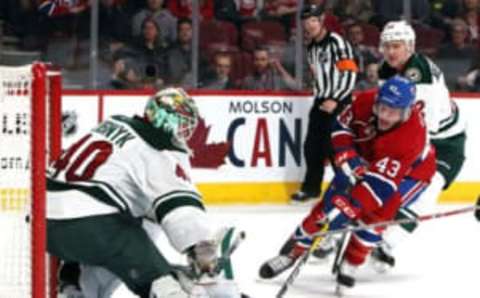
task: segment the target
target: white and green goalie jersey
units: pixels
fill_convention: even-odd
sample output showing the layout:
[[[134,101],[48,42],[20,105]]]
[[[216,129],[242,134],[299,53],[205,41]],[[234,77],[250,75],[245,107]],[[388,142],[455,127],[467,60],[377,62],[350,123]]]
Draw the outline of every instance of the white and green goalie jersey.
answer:
[[[417,91],[417,96],[416,101],[423,106],[427,126],[431,139],[445,139],[462,133],[465,129],[465,122],[461,115],[455,102],[451,100],[448,88],[446,85],[442,71],[429,58],[417,53],[412,55],[406,64],[403,71],[399,72],[395,69],[391,67],[385,62],[382,63],[379,70],[380,85],[393,76],[397,75],[401,75],[408,78],[416,83]]]
[[[125,213],[135,217],[147,217],[160,222],[172,210],[181,206],[191,206],[204,209],[199,193],[190,179],[190,166],[188,148],[171,143],[171,137],[152,127],[141,118],[137,117],[113,116],[100,124],[87,135],[74,144],[49,168],[47,183],[47,219],[67,219],[117,213]]]

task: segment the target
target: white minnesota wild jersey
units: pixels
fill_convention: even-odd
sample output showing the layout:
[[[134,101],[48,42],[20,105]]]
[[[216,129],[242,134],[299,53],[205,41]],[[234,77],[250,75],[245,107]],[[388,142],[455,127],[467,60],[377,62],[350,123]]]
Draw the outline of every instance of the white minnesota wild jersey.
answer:
[[[399,72],[395,69],[391,67],[385,62],[380,66],[379,73],[380,84],[382,84],[391,77],[398,74],[408,78],[416,84],[417,92],[416,101],[423,105],[424,114],[429,134],[432,139],[442,139],[457,135],[464,132],[466,124],[460,113],[456,104],[450,97],[449,91],[444,80],[443,74],[436,64],[428,58],[416,52],[408,61],[402,72]]]
[[[199,193],[189,177],[190,167],[188,150],[181,146],[173,144],[170,137],[146,123],[142,118],[135,117],[113,116],[100,124],[87,135],[71,146],[49,169],[47,181],[47,219],[64,219],[116,213],[128,213],[135,217],[147,217],[160,222],[167,213],[180,206],[192,206],[204,209]]]

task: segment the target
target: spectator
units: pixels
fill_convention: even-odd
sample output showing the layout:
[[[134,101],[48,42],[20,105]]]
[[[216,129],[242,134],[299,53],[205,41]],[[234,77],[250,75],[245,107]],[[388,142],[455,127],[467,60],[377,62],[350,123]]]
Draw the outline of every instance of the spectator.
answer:
[[[153,18],[146,18],[142,24],[142,35],[137,41],[133,49],[124,49],[120,50],[118,55],[121,59],[116,61],[114,69],[114,78],[118,77],[128,82],[127,86],[129,87],[133,86],[138,87],[139,84],[146,79],[153,80],[158,84],[162,84],[165,77],[165,60],[166,48],[161,44],[160,35],[160,31],[156,22]]]
[[[81,13],[85,11],[89,8],[90,4],[89,0],[68,1],[60,0],[39,0],[38,10],[50,17],[55,17]]]
[[[477,54],[473,60],[472,66],[470,68],[466,75],[460,76],[458,79],[458,87],[462,90],[473,92],[480,92],[480,54],[477,53]]]
[[[240,16],[244,19],[252,18],[257,16],[258,12],[258,6],[260,6],[256,3],[260,1],[258,0],[235,0],[236,5]]]
[[[146,18],[152,18],[157,23],[159,30],[160,28],[161,41],[164,45],[168,45],[172,43],[176,40],[177,34],[176,28],[177,20],[170,11],[164,8],[164,0],[147,0],[147,8],[140,10],[133,18],[132,28],[132,32],[134,36],[139,36],[141,33],[141,26],[143,22]]]
[[[110,87],[121,90],[128,89],[136,89],[140,87],[141,78],[140,77],[140,71],[131,58],[126,58],[118,60],[114,63],[111,81],[110,82]]]
[[[253,57],[254,55],[253,65],[254,69],[252,74],[248,75],[244,80],[242,85],[243,89],[260,90],[294,90],[298,88],[298,84],[290,74],[285,69],[277,59],[272,59],[267,48],[258,48],[254,50]]]
[[[480,10],[480,1],[478,0],[463,0],[462,5],[463,3],[463,7],[464,13],[471,12],[479,12]]]
[[[39,17],[39,13],[35,4],[30,0],[2,0],[0,6],[0,20],[3,20],[8,26],[8,27],[4,25],[4,28],[9,28],[10,33],[20,37],[21,45],[22,49],[31,50],[36,50],[43,47],[46,39],[46,28],[44,23]]]
[[[380,56],[378,52],[375,48],[368,46],[364,44],[364,36],[363,27],[358,23],[352,23],[347,29],[347,39],[352,46],[354,54],[355,60],[359,69],[359,73],[360,79],[365,75],[366,71],[366,66],[372,63],[376,63],[380,61]]]
[[[169,10],[178,18],[191,18],[192,14],[192,0],[170,0],[167,5]],[[214,15],[214,5],[213,0],[199,0],[199,5],[200,15],[203,20],[208,20],[213,19]]]
[[[135,7],[129,2],[122,0],[101,0],[100,5],[100,34],[101,38],[100,42],[104,45],[106,45],[106,52],[113,56],[117,50],[132,42],[131,27],[131,20]]]
[[[150,65],[152,69],[156,69],[158,74],[160,70],[165,70],[165,57],[166,49],[164,45],[161,40],[161,36],[160,29],[156,22],[153,18],[146,18],[142,24],[142,36],[138,43],[137,48],[138,55],[136,56],[136,60],[141,64],[145,65],[145,70]]]
[[[231,78],[232,60],[231,56],[225,53],[218,53],[215,55],[214,68],[214,74],[208,79],[207,79],[202,88],[206,89],[217,90],[235,89],[235,84],[233,83]]]
[[[44,60],[51,62],[56,65],[60,65],[71,70],[73,69],[86,68],[88,65],[88,59],[90,55],[89,42],[89,32],[90,17],[89,13],[90,3],[88,0],[71,1],[55,0],[40,0],[37,8],[39,13],[44,16],[45,24],[48,35],[45,52]]]
[[[282,53],[281,60],[282,64],[289,73],[293,74],[295,73],[296,53],[296,35],[297,31],[296,27],[293,27],[290,32],[289,39],[283,50],[283,55]],[[303,44],[301,50],[303,53],[302,57],[303,69],[303,89],[309,88],[312,81],[312,75],[310,71],[307,59],[307,54],[306,47],[308,43],[308,39],[304,37],[303,40]]]
[[[405,18],[404,9],[404,0],[377,0],[373,2],[375,15],[374,18],[374,22],[378,27],[382,27],[388,22],[394,20],[399,20]],[[414,1],[410,1],[411,9],[411,17],[413,23],[428,23],[430,16],[430,3],[426,0],[416,0]]]
[[[378,75],[379,65],[378,63],[371,63],[366,66],[366,76],[358,81],[356,88],[359,90],[366,90],[370,89],[377,88],[379,83],[379,79]]]
[[[171,46],[167,53],[166,64],[167,73],[170,84],[181,85],[186,88],[189,87],[195,87],[191,84],[192,76],[192,72],[191,57],[192,53],[191,49],[192,45],[192,24],[191,19],[179,19],[177,26],[177,42]],[[200,52],[199,59],[199,70],[203,72],[199,74],[201,78],[209,71],[207,60]]]
[[[451,28],[451,42],[446,44],[441,47],[438,53],[438,58],[448,58],[469,57],[473,57],[475,51],[473,47],[468,43],[468,29],[467,25],[463,20],[459,19],[455,19],[452,23]]]
[[[297,10],[297,0],[266,0],[262,9],[260,13],[263,19],[270,19],[275,20],[281,22],[285,29],[285,32],[288,34],[291,27],[295,18],[295,13]]]
[[[237,6],[234,0],[214,0],[214,15],[215,19],[219,20],[228,21],[238,25],[240,24],[240,17],[239,12],[237,8]]]
[[[332,0],[329,5],[333,11],[334,15],[338,17],[343,21],[346,19],[353,19],[364,22],[368,22],[373,15],[374,14],[373,9],[372,0]]]
[[[480,13],[477,11],[472,10],[472,11],[467,12],[464,17],[464,19],[466,22],[468,27],[468,31],[469,39],[472,44],[474,44],[480,41],[479,34],[480,36]]]

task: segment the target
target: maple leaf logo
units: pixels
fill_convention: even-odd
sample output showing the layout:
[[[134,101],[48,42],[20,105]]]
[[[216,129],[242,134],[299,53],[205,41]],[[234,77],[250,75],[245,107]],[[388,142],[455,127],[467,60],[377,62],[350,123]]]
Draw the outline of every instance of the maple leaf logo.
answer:
[[[217,168],[224,164],[225,164],[225,158],[230,148],[230,142],[225,142],[213,143],[207,144],[207,140],[211,127],[212,126],[206,126],[203,118],[199,118],[199,122],[192,136],[188,141],[188,145],[193,151],[193,155],[190,159],[192,167],[197,168]]]

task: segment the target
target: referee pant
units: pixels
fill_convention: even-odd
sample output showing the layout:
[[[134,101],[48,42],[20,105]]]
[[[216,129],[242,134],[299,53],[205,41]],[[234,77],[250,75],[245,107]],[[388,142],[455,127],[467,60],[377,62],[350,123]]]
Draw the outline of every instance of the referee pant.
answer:
[[[319,196],[321,192],[321,185],[323,181],[325,164],[327,158],[331,160],[333,154],[333,150],[331,142],[331,129],[336,116],[350,100],[346,99],[339,103],[335,111],[331,114],[330,114],[319,109],[320,103],[324,100],[322,99],[316,98],[312,107],[309,113],[309,120],[306,138],[304,144],[304,152],[306,164],[306,173],[300,190],[304,192],[310,196],[315,197]]]

